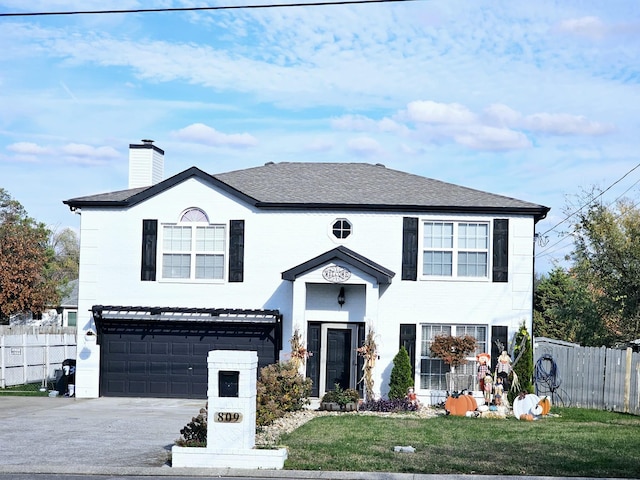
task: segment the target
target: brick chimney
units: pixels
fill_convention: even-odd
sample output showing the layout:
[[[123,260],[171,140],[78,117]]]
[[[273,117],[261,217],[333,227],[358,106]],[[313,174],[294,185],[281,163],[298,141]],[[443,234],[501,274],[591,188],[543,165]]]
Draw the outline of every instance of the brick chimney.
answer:
[[[129,144],[129,188],[133,188],[149,186],[153,185],[163,180],[164,172],[164,151],[153,144],[153,140],[143,139],[141,144]]]

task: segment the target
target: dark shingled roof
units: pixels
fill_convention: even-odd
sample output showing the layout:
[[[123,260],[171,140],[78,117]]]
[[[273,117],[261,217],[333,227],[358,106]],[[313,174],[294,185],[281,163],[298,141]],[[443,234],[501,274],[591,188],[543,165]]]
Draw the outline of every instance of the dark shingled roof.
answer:
[[[387,168],[383,166],[363,163],[268,163],[263,166],[212,175],[193,167],[152,186],[71,199],[63,202],[73,208],[131,206],[191,177],[197,177],[226,191],[259,208],[313,208],[359,210],[497,212],[533,214],[537,219],[544,218],[549,209],[544,206],[508,197],[485,192]]]

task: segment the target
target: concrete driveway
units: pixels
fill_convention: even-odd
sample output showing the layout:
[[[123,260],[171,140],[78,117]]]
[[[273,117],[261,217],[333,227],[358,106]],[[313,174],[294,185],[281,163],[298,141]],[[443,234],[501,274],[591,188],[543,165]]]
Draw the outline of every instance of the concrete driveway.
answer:
[[[86,467],[161,467],[168,461],[171,446],[180,436],[180,430],[206,405],[206,400],[134,398],[104,398],[90,399],[35,397],[0,397],[0,471],[16,470],[2,466],[19,466],[32,467],[37,464],[44,469],[57,466],[72,470],[74,466],[78,466],[78,471],[87,471]]]

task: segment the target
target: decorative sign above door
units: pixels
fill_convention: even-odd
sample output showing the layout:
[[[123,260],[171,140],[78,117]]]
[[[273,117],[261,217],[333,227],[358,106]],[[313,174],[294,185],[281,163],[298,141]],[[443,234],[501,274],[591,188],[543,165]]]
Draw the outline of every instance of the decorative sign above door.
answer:
[[[351,271],[344,267],[333,265],[327,267],[322,271],[322,275],[324,279],[330,282],[335,283],[343,283],[347,281],[351,276]]]

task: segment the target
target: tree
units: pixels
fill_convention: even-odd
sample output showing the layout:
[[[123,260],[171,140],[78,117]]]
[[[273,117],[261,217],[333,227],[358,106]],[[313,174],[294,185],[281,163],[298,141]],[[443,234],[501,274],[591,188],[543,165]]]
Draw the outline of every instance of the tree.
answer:
[[[399,351],[393,359],[393,367],[391,373],[389,385],[390,388],[388,396],[389,400],[398,399],[402,399],[406,396],[408,388],[414,386],[414,382],[410,360],[408,353],[405,347],[401,346]]]
[[[68,227],[60,231],[55,231],[50,234],[49,247],[54,251],[54,260],[51,271],[51,276],[58,284],[63,285],[78,278],[79,270],[80,245],[77,233]]]
[[[607,343],[610,339],[601,316],[596,297],[588,286],[572,271],[566,271],[559,267],[553,269],[548,276],[542,276],[537,283],[534,295],[534,313],[533,328],[534,336],[539,336],[577,343],[587,346],[598,346]]]
[[[44,225],[29,217],[21,204],[12,198],[6,190],[0,188],[0,320],[6,323],[10,315],[27,311],[39,314],[48,306],[59,302],[60,295],[56,288],[56,282],[47,274],[53,263],[54,251],[48,247],[49,231]]]
[[[609,207],[594,203],[579,213],[578,220],[573,226],[574,248],[572,254],[573,266],[572,271],[580,283],[587,291],[596,305],[602,327],[606,332],[605,344],[614,344],[640,338],[640,210],[629,200],[622,200]]]

